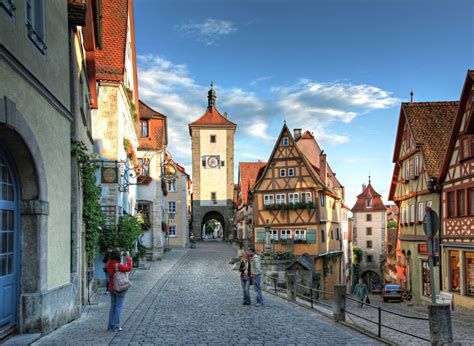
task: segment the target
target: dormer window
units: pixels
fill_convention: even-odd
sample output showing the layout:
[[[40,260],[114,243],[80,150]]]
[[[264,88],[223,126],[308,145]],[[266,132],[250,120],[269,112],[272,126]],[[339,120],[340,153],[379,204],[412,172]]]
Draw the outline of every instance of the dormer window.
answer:
[[[366,199],[366,208],[372,208],[372,199]]]
[[[289,146],[289,137],[283,137],[282,144],[284,146]]]
[[[140,137],[147,137],[149,136],[148,121],[149,120],[141,120],[140,123]]]

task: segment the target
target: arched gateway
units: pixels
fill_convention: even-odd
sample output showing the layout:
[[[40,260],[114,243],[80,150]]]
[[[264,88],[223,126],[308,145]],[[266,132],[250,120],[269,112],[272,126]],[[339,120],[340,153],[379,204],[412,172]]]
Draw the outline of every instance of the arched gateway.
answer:
[[[197,120],[189,124],[189,129],[192,142],[192,166],[193,188],[193,232],[195,237],[201,238],[203,226],[211,216],[222,224],[223,231],[223,238],[228,239],[228,233],[232,231],[231,219],[233,214],[234,166],[234,136],[237,125],[227,119],[227,114],[221,115],[215,106],[216,94],[211,83],[211,88],[208,93],[208,104],[207,111]]]

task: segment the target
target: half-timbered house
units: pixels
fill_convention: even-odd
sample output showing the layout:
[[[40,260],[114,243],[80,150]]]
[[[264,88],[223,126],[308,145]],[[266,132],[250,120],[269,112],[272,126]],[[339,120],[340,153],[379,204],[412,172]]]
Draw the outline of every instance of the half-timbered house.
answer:
[[[427,239],[422,226],[426,208],[429,207],[439,215],[440,211],[440,190],[439,179],[445,156],[454,117],[455,116],[459,102],[402,102],[394,151],[393,161],[395,165],[390,190],[389,199],[395,202],[399,208],[400,213],[397,236],[397,281],[410,292],[416,303],[431,302],[431,275],[428,262]],[[439,289],[439,267],[435,267],[435,286]]]
[[[267,163],[260,173],[252,191],[254,216],[254,233],[257,249],[265,250],[264,244],[269,237],[273,244],[272,251],[290,251],[296,256],[306,253],[315,259],[315,270],[322,274],[322,288],[331,290],[334,284],[340,282],[341,238],[340,215],[344,194],[344,190],[327,163],[325,154],[319,147],[312,134],[308,132],[301,135],[301,129],[296,129],[294,138],[285,123]]]
[[[474,114],[474,70],[468,72],[462,93],[459,108],[455,120],[441,176],[442,190],[442,227],[441,242],[442,276],[443,291],[453,293],[453,303],[455,307],[474,308]]]

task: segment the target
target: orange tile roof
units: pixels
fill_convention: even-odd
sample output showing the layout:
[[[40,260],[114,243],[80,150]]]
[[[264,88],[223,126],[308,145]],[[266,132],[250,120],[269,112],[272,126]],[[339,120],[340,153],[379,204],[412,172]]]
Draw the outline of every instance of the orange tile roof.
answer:
[[[215,106],[211,106],[213,107],[208,107],[207,111],[197,120],[189,124],[191,126],[202,126],[200,125],[209,126],[219,126],[232,127],[236,127],[236,124],[230,121],[225,117],[221,115]]]
[[[119,82],[123,81],[124,76],[125,54],[127,35],[128,11],[128,0],[102,0],[102,48],[96,50],[96,76],[98,80],[114,81]]]
[[[370,182],[364,189],[362,193],[357,196],[357,199],[355,204],[351,210],[353,212],[360,212],[381,211],[386,211],[387,209],[384,204],[382,200],[381,195],[374,190],[374,189]],[[366,199],[372,199],[372,207],[367,209],[366,205]]]
[[[445,155],[453,125],[453,121],[460,103],[456,101],[454,102],[416,102],[402,103],[402,108],[416,144],[421,144],[428,175],[432,178],[438,178],[444,162]]]
[[[247,205],[248,203],[248,191],[254,186],[259,172],[261,168],[263,168],[266,164],[266,162],[239,162],[239,184],[241,189],[242,195],[242,202]]]
[[[154,149],[156,150],[163,149],[163,147],[167,145],[167,121],[166,116],[154,110],[149,106],[140,100],[139,103],[139,112],[141,120],[148,120],[148,125],[149,137],[139,137],[139,150],[150,150]]]

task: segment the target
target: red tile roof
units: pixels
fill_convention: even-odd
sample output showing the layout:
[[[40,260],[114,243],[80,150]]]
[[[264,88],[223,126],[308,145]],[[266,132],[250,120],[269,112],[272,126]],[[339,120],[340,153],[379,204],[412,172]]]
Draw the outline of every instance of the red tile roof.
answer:
[[[298,148],[305,156],[311,164],[316,171],[316,175],[320,176],[320,157],[322,151],[315,138],[309,131],[305,131],[305,133],[295,142]],[[337,187],[342,187],[341,183],[337,180],[336,175],[332,170],[329,164],[327,162],[327,178],[331,179],[332,186]]]
[[[158,150],[163,149],[163,147],[167,145],[167,123],[166,116],[154,110],[150,107],[140,100],[139,103],[139,112],[141,120],[148,120],[148,125],[149,137],[140,137],[139,140],[140,145],[139,146],[139,150],[151,150],[153,149]]]
[[[207,126],[228,127],[236,127],[236,124],[230,121],[225,117],[221,115],[215,106],[211,106],[213,107],[208,107],[207,111],[197,120],[189,124],[189,126]]]
[[[241,189],[242,197],[242,202],[246,205],[248,205],[248,191],[254,186],[259,172],[261,168],[263,168],[266,164],[266,162],[239,162],[239,184]]]
[[[364,189],[362,193],[357,196],[357,200],[351,211],[353,212],[360,212],[381,211],[386,211],[387,209],[384,204],[382,200],[381,195],[374,190],[374,189],[370,182]],[[367,209],[366,205],[366,199],[372,199],[372,207]]]
[[[421,144],[427,171],[429,176],[433,178],[438,178],[444,162],[445,155],[453,125],[453,121],[460,103],[456,102],[418,102],[402,103],[402,107],[416,144]]]
[[[96,76],[98,80],[114,81],[119,82],[123,81],[125,61],[125,53],[127,34],[128,12],[128,0],[102,0],[102,49],[97,49],[96,54]]]

